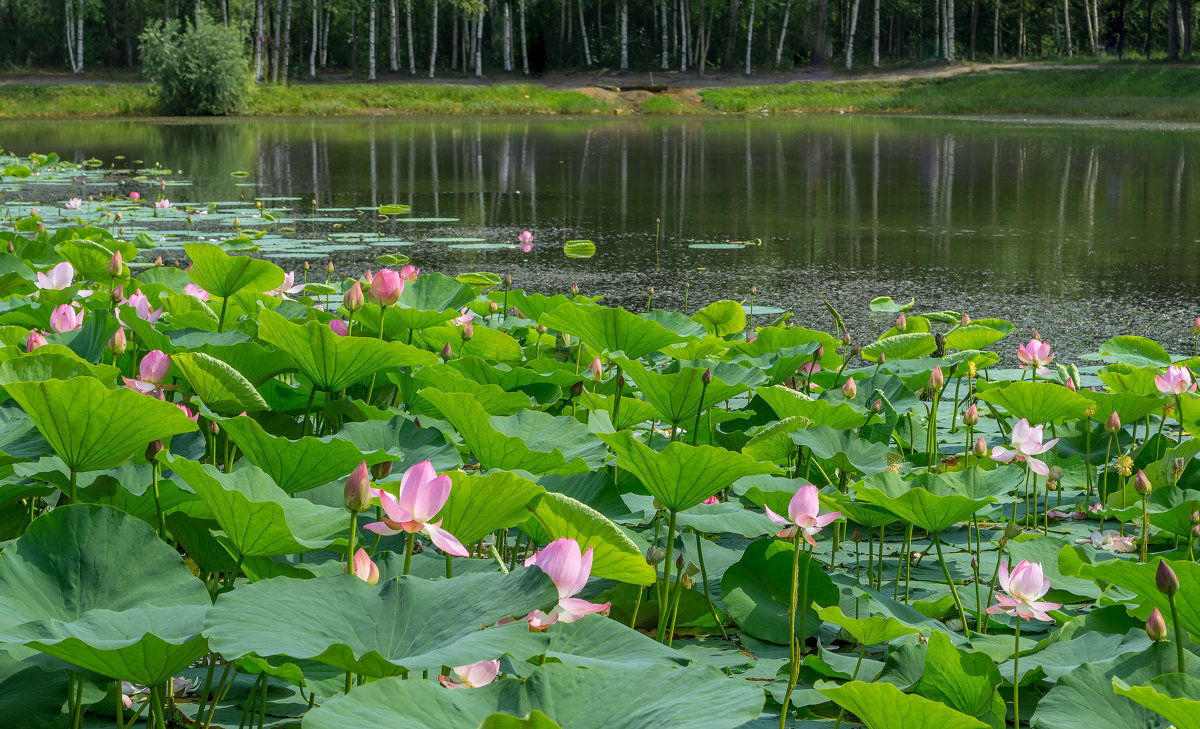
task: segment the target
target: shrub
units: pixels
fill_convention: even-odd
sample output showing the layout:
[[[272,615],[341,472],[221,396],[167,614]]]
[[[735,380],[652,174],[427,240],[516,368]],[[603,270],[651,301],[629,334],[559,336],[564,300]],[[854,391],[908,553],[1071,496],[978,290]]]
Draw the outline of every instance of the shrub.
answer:
[[[164,112],[187,115],[221,115],[237,113],[243,109],[253,89],[252,78],[242,45],[235,33],[202,14],[185,28],[176,20],[151,23],[139,38],[145,74],[155,85],[158,103]]]

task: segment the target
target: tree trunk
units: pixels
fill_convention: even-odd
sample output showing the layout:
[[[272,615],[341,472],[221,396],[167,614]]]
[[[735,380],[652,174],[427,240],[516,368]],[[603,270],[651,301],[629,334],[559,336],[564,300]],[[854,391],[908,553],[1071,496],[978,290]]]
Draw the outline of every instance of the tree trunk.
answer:
[[[628,0],[621,0],[619,20],[620,48],[620,71],[627,72],[629,68],[628,49]]]
[[[504,0],[503,35],[504,69],[507,72],[512,72],[514,67],[513,56],[513,29],[511,7],[511,0]]]
[[[997,60],[1000,55],[1000,6],[1001,0],[995,0],[994,26],[993,31],[993,60]]]
[[[274,31],[271,39],[272,49],[272,81],[275,85],[279,83],[280,61],[283,17],[282,19],[283,4],[283,0],[276,0]]]
[[[583,3],[579,1],[578,8],[578,14],[585,57],[586,65],[590,68],[593,64],[585,23],[583,8]]]
[[[747,35],[747,46],[745,58],[745,75],[750,77],[751,73],[752,43],[756,5],[755,0],[750,0],[750,12]]]
[[[352,76],[357,76],[358,47],[357,18],[357,6],[351,8],[351,72]]]
[[[133,46],[132,25],[130,9],[131,0],[125,0],[124,5],[124,26],[126,65],[130,68],[134,68]]]
[[[309,64],[310,80],[316,80],[316,69],[317,51],[319,44],[320,35],[319,20],[319,5],[317,0],[312,0],[312,42],[310,50]]]
[[[1168,7],[1168,24],[1167,60],[1176,61],[1179,57],[1179,37],[1178,4],[1177,0],[1169,0]]]
[[[222,0],[222,14],[224,27],[229,28],[229,19],[228,0]]]
[[[377,0],[369,0],[368,44],[368,76],[367,80],[372,82],[376,80],[376,30]]]
[[[737,25],[740,0],[729,0],[729,14],[728,19],[726,44],[722,60],[721,71],[731,71],[734,67],[735,60]],[[827,2],[827,0],[822,0],[822,2]]]
[[[846,53],[846,71],[852,71],[854,39],[857,25],[859,4],[859,0],[853,0],[852,8],[850,12],[850,28],[847,36]]]
[[[946,20],[945,24],[946,36],[946,60],[950,62],[956,61],[955,48],[956,27],[955,24],[955,0],[946,0]]]
[[[413,40],[412,21],[412,0],[406,0],[406,29],[408,58],[410,75],[415,75],[415,60]]]
[[[1192,37],[1193,7],[1192,0],[1182,0],[1183,29],[1183,54],[1190,57],[1192,53]]]
[[[255,77],[256,81],[261,83],[264,79],[263,62],[264,64],[263,54],[264,50],[263,45],[266,32],[265,27],[265,4],[266,0],[255,0],[256,12],[255,53]]]
[[[1021,0],[1019,16],[1018,41],[1018,58],[1024,61],[1027,48],[1026,23],[1026,0]]]
[[[812,54],[812,64],[817,65],[825,63],[828,57],[826,51],[827,24],[828,22],[828,0],[818,0],[816,13],[814,38]]]
[[[289,76],[291,49],[291,28],[293,8],[293,0],[287,0],[285,12],[284,26],[282,40],[283,51],[282,72],[281,76],[284,84],[288,83]]]
[[[477,17],[475,31],[474,51],[475,75],[478,79],[482,77],[482,39],[483,17],[483,10],[480,10]]]
[[[327,62],[332,11],[326,9],[324,16],[324,23],[322,27],[322,36],[320,58],[320,66],[323,70],[327,66]]]
[[[669,67],[668,48],[668,13],[667,4],[668,0],[660,0],[661,14],[661,69],[666,71]]]
[[[527,38],[526,31],[526,0],[520,0],[519,10],[520,16],[519,20],[520,24],[520,37],[523,67],[523,72],[527,77],[530,73]]]
[[[792,4],[792,0],[787,0],[776,51],[774,66],[777,70],[781,65],[782,53],[784,46],[790,15],[790,11]]]
[[[710,45],[715,6],[709,4],[708,9],[709,11],[700,34],[700,57],[697,65],[699,77],[704,78],[707,62],[707,58]]]
[[[393,73],[399,72],[399,30],[398,9],[397,0],[389,0],[389,70]]]
[[[879,68],[880,62],[880,0],[874,0],[873,27],[873,68]],[[978,4],[978,0],[974,1]]]
[[[970,29],[969,52],[968,58],[973,62],[976,57],[976,43],[979,8],[979,0],[972,0],[971,25]]]
[[[437,30],[438,8],[439,0],[433,0],[432,5],[431,38],[431,46],[429,70],[429,79],[434,78],[435,72],[435,64],[437,52]]]
[[[679,16],[680,58],[680,72],[686,72],[688,67],[688,57],[690,28],[689,25],[689,14],[687,6],[687,0],[679,0]]]
[[[1154,0],[1147,0],[1146,5],[1146,23],[1144,39],[1143,52],[1146,59],[1149,60],[1151,47],[1152,20]]]
[[[194,7],[194,17],[196,22],[198,23],[203,10],[202,4],[201,0],[195,0]]]
[[[1073,45],[1069,13],[1069,0],[1063,0],[1065,37],[1066,41],[1067,52],[1068,58],[1073,58]],[[1173,4],[1175,0],[1170,0]]]

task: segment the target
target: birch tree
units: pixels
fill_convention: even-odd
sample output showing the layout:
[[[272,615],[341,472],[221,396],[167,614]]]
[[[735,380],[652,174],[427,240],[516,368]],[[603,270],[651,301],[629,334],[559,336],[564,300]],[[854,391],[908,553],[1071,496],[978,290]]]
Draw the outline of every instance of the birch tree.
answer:
[[[520,40],[524,75],[528,76],[530,72],[528,53],[528,45],[526,33],[526,0],[520,0],[519,5]]]
[[[745,75],[750,77],[751,73],[752,44],[756,4],[755,0],[750,0],[750,9],[747,36],[747,44],[745,60]]]
[[[413,39],[412,18],[412,0],[406,0],[406,24],[407,46],[410,75],[415,75],[415,60]],[[436,14],[436,6],[434,11]]]
[[[792,0],[787,0],[785,7],[781,28],[776,50],[774,66],[777,70],[780,67],[784,45],[790,17],[790,12],[792,5]]]
[[[310,48],[309,65],[309,76],[310,80],[316,80],[316,67],[317,53],[320,35],[319,28],[319,4],[316,0],[312,0],[312,40]]]
[[[397,0],[389,0],[389,70],[394,73],[399,70],[399,41],[398,37],[399,33],[398,10]]]
[[[281,76],[284,84],[288,84],[291,52],[291,28],[293,8],[293,0],[286,0],[283,31],[282,39],[283,51],[282,72]]]
[[[377,0],[369,0],[368,41],[368,81],[376,81],[376,30]]]
[[[266,33],[265,24],[265,2],[268,0],[255,0],[256,8],[255,56],[255,80],[260,83],[264,80],[263,62],[264,62],[263,56],[264,50],[263,45]]]
[[[590,68],[593,64],[585,22],[583,8],[583,1],[578,2],[578,15],[586,64]]]
[[[66,41],[70,66],[74,74],[82,74],[84,69],[84,17],[85,13],[84,0],[66,0],[65,11]]]
[[[431,37],[431,47],[429,69],[429,78],[432,79],[435,75],[435,67],[437,52],[437,40],[438,0],[432,0]]]
[[[629,70],[628,47],[628,0],[621,0],[619,25],[620,29],[620,72],[626,72]]]
[[[846,51],[846,59],[845,66],[847,71],[852,70],[854,40],[856,31],[858,16],[859,4],[859,0],[853,0],[852,8],[850,12],[850,26],[847,38]]]

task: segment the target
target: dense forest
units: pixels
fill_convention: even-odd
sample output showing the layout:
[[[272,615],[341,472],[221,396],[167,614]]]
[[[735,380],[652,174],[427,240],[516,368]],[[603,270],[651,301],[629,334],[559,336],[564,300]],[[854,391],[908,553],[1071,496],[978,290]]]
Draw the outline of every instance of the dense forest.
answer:
[[[435,77],[506,72],[532,74],[588,68],[683,71],[703,75],[706,70],[743,71],[783,70],[809,63],[850,67],[931,60],[1157,56],[1172,59],[1191,56],[1194,20],[1193,0],[11,0],[0,0],[0,27],[7,28],[7,43],[0,47],[0,69],[68,68],[77,73],[140,65],[138,37],[152,23],[207,13],[243,37],[257,80],[320,79],[324,71],[350,72],[373,81],[381,73]]]

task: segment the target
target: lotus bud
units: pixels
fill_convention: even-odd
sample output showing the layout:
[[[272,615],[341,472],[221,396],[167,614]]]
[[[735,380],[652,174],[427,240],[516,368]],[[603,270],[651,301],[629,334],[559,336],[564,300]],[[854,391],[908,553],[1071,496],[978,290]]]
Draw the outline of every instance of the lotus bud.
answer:
[[[145,452],[145,457],[147,461],[154,462],[159,454],[165,448],[161,439],[160,439],[150,442],[148,445]]]
[[[8,253],[13,253],[15,249],[14,250],[14,245],[12,241],[10,240],[7,244],[6,249]]]
[[[878,413],[882,411],[882,399],[875,399],[871,404],[871,412]]]
[[[123,263],[120,251],[118,250],[113,253],[108,265],[108,272],[113,279],[121,276],[123,269]]]
[[[1154,641],[1162,641],[1166,639],[1168,634],[1165,621],[1159,609],[1154,607],[1145,625],[1145,630],[1148,637]]]
[[[371,467],[371,475],[376,481],[384,479],[391,474],[393,466],[393,461],[386,461],[381,463],[376,464]]]
[[[978,559],[972,556],[971,563],[972,570],[977,572],[979,565]]]
[[[453,355],[453,351],[452,350],[449,342],[446,342],[440,352],[440,356],[444,361],[448,361]]]
[[[856,526],[852,533],[852,540],[856,543],[861,542],[863,538],[862,532],[860,528]]]
[[[1200,525],[1200,511],[1193,511],[1190,517],[1190,523],[1194,525]]]
[[[365,298],[359,281],[356,280],[350,288],[346,292],[344,296],[344,307],[350,312],[356,312],[362,309],[365,302]]]
[[[1155,583],[1157,587],[1161,592],[1169,597],[1173,595],[1179,590],[1180,584],[1177,576],[1175,572],[1165,560],[1160,560],[1155,577]]]
[[[535,331],[540,335],[544,335],[549,330],[546,326],[539,324],[535,326]]]
[[[1106,422],[1104,428],[1107,433],[1111,435],[1115,435],[1121,431],[1121,422],[1117,412],[1114,410]]]
[[[583,393],[584,389],[584,385],[583,381],[578,381],[572,385],[570,389],[570,396],[573,398],[577,398]]]
[[[597,357],[592,360],[589,366],[591,377],[594,382],[599,382],[602,376],[602,365],[600,359]]]
[[[1193,539],[1200,536],[1200,524],[1192,527],[1191,532],[1191,536]]]
[[[704,372],[701,377],[702,384],[706,386],[710,384],[712,380],[712,372],[711,368],[706,368]]]
[[[880,352],[878,356],[877,361],[880,365],[884,364],[886,361],[886,355],[884,352]]]
[[[846,399],[851,400],[855,398],[857,394],[857,387],[855,379],[851,377],[843,384],[841,390],[843,395]]]
[[[220,428],[217,422],[213,421],[210,424],[210,430],[214,436],[220,434]]]
[[[968,314],[964,313],[961,318],[960,325],[965,326],[969,325],[972,321]]]
[[[898,331],[902,332],[906,331],[907,327],[907,321],[906,317],[903,313],[898,316],[895,327]]]
[[[928,384],[928,388],[935,391],[940,391],[946,381],[940,365],[936,365],[929,377]]]
[[[126,350],[127,346],[127,338],[125,334],[124,328],[118,328],[106,346],[109,352],[115,356],[123,354]]]
[[[115,306],[124,300],[123,285],[116,285],[110,292],[110,299]]]
[[[370,505],[371,498],[370,493],[370,479],[367,465],[362,461],[354,470],[348,478],[344,488],[344,504],[347,509],[353,512],[361,512],[366,510]]]
[[[1015,538],[1022,533],[1022,529],[1014,522],[1009,522],[1005,527],[1004,532],[1004,536],[1009,539]]]
[[[824,351],[823,346],[818,346],[814,353],[814,360],[818,361],[824,358]]]
[[[498,304],[493,301],[488,303],[488,311],[489,315],[495,315],[498,311]]]
[[[675,560],[676,570],[682,570],[684,566],[685,562],[683,555],[679,554]]]
[[[580,289],[577,283],[573,283],[569,291],[573,297],[579,295]]]
[[[978,440],[974,444],[972,452],[977,458],[985,458],[988,454],[988,447],[984,437],[980,436]]]
[[[963,422],[965,425],[972,426],[977,425],[979,421],[978,409],[976,404],[971,404],[963,415]]]
[[[647,550],[645,557],[648,564],[655,566],[662,562],[665,558],[666,554],[664,549],[656,545],[652,545]]]
[[[506,289],[511,286],[512,282],[512,278],[511,274],[505,273],[502,278],[502,282]]]
[[[618,377],[617,384],[619,388],[623,388],[626,384],[626,380],[624,376],[622,375]]]
[[[26,343],[26,349],[28,353],[33,351],[39,347],[47,344],[47,341],[41,333],[37,329],[33,329],[28,336]]]
[[[304,261],[302,267],[304,271],[309,271],[310,269],[310,264],[308,260]]]
[[[161,267],[165,264],[163,264],[163,260],[161,255],[158,256],[156,256],[154,263],[155,268],[156,267]]]
[[[850,358],[852,359],[860,355],[862,350],[861,346],[857,345],[853,345],[850,350]]]
[[[1191,328],[1194,335],[1200,336],[1200,317],[1197,317],[1193,323]]]
[[[327,263],[326,270],[327,274],[331,274],[334,272],[335,268],[331,259]]]
[[[461,332],[461,337],[464,342],[470,341],[473,337],[473,323],[469,321],[463,325]]]
[[[1146,496],[1150,494],[1152,490],[1151,482],[1145,474],[1140,468],[1134,480],[1134,489],[1141,495]]]

